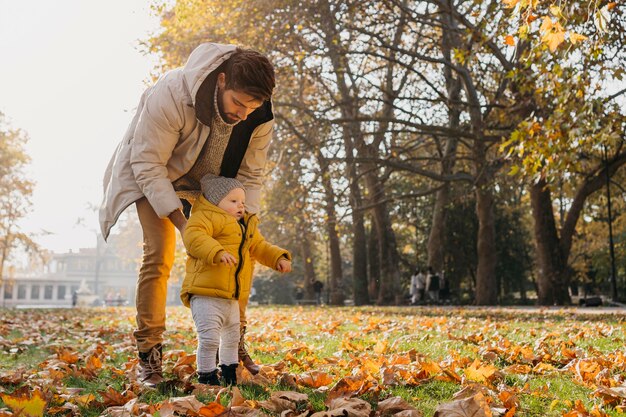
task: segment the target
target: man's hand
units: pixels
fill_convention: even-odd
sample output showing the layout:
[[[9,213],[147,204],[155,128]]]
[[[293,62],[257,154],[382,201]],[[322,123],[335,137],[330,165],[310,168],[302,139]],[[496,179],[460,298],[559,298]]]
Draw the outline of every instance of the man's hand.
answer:
[[[278,262],[277,266],[277,270],[280,272],[285,273],[291,272],[291,261],[288,260],[284,258],[281,258]]]
[[[237,262],[236,258],[231,254],[225,251],[223,251],[220,255],[220,262],[229,266],[234,266],[238,263]]]
[[[187,221],[187,220],[184,215],[180,209],[178,209],[170,213],[168,217],[170,220],[180,232],[182,236],[186,227]]]

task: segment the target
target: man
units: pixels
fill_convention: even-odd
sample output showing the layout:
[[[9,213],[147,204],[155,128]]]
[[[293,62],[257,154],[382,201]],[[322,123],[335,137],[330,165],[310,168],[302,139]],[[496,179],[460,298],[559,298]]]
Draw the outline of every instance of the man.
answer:
[[[176,228],[182,234],[185,228],[190,205],[200,193],[200,179],[207,173],[239,179],[247,190],[246,211],[254,213],[259,210],[263,171],[273,130],[273,114],[270,100],[275,84],[273,66],[266,57],[257,52],[228,45],[207,43],[199,46],[192,52],[184,66],[165,73],[154,85],[146,90],[142,96],[135,115],[122,141],[118,146],[106,170],[104,180],[104,199],[99,213],[102,232],[105,239],[121,214],[130,204],[135,204],[143,233],[143,257],[136,291],[137,328],[134,334],[139,356],[139,378],[146,386],[155,386],[163,380],[161,363],[167,284],[174,258]],[[259,369],[249,356],[244,343],[246,298],[240,301],[241,320],[239,358],[252,373],[257,373]]]

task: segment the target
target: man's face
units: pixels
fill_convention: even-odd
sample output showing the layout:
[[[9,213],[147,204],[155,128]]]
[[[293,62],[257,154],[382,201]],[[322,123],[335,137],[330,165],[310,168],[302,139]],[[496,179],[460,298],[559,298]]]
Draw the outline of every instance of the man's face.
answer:
[[[234,124],[246,119],[251,113],[262,105],[263,101],[255,98],[244,92],[225,88],[226,84],[225,73],[220,73],[218,77],[218,104],[222,117],[227,123]]]
[[[242,218],[245,212],[244,203],[245,205],[245,191],[241,188],[234,188],[219,202],[218,207],[237,218],[238,220]]]

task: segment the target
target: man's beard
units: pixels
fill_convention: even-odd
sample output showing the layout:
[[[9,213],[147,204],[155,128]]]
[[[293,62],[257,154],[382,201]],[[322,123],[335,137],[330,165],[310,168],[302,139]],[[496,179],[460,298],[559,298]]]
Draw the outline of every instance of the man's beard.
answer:
[[[219,112],[221,117],[226,123],[231,124],[235,124],[239,122],[241,120],[238,118],[234,118],[228,114],[224,112],[223,107],[224,98],[224,94],[222,89],[218,87],[218,91],[217,104]]]

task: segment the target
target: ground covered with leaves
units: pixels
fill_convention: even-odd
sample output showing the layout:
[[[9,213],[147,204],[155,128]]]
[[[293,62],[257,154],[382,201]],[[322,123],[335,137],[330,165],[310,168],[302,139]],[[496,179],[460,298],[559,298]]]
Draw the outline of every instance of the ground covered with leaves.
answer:
[[[133,308],[30,310],[0,310],[0,416],[130,416],[134,415],[255,416],[409,416],[621,416],[626,410],[626,324],[621,311],[587,315],[585,310],[541,310],[403,308],[252,307],[249,312],[249,345],[252,356],[263,363],[261,374],[254,376],[240,368],[238,388],[205,387],[195,381],[195,336],[189,310],[182,308],[169,308],[164,358],[166,382],[156,389],[143,389],[134,376],[137,362],[133,341],[134,315]]]

